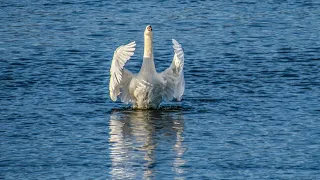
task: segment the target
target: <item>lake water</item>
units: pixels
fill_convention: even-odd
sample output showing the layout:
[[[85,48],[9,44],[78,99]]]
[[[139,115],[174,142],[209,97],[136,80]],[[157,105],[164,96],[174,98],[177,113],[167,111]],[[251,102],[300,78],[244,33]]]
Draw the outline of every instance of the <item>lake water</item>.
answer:
[[[104,1],[70,0],[50,1],[12,0],[0,2],[0,155],[0,179],[191,179],[281,179],[314,180],[320,178],[320,2],[315,0],[261,1],[248,0],[186,1]],[[184,46],[186,91],[182,102],[163,103],[159,110],[147,111],[133,111],[128,105],[110,101],[108,89],[109,69],[114,50],[119,46],[133,41],[137,43],[136,53],[126,66],[132,72],[138,72],[142,62],[143,48],[143,32],[147,24],[151,24],[154,32],[154,47],[156,68],[160,73],[170,65],[173,54],[171,38],[178,40]]]

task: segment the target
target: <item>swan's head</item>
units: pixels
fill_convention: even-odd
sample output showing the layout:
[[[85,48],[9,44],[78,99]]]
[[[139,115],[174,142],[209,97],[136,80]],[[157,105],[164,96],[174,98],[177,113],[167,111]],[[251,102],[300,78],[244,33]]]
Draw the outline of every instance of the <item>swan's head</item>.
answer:
[[[152,29],[151,25],[150,25],[146,26],[146,28],[144,34],[148,36],[152,36]]]

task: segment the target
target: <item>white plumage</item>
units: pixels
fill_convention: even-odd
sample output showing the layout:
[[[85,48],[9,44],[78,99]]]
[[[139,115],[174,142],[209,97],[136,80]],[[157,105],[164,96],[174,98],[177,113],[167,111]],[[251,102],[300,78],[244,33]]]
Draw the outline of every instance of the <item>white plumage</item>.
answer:
[[[118,47],[114,53],[110,70],[110,80],[109,84],[110,98],[114,101],[116,101],[118,96],[123,103],[132,103],[134,108],[141,109],[158,108],[163,99],[169,101],[175,98],[180,102],[184,93],[185,85],[183,69],[184,63],[184,53],[182,47],[177,41],[173,39],[174,56],[170,67],[161,73],[157,73],[154,65],[153,48],[152,38],[153,39],[152,27],[148,25],[145,30],[144,35],[144,54],[142,66],[138,74],[134,74],[129,71],[124,66],[129,59],[134,54],[136,43],[134,42]]]

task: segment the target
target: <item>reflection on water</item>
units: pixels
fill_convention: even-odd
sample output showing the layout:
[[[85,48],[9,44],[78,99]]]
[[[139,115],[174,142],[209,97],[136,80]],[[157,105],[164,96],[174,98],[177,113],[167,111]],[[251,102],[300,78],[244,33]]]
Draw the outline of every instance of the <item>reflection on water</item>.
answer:
[[[183,144],[183,133],[184,125],[182,112],[164,111],[134,111],[128,110],[126,111],[113,112],[110,116],[110,154],[112,165],[110,172],[113,179],[143,179],[152,179],[156,177],[161,177],[163,174],[171,176],[177,179],[183,179],[181,175],[184,173],[183,165],[185,164],[183,157],[186,148]]]

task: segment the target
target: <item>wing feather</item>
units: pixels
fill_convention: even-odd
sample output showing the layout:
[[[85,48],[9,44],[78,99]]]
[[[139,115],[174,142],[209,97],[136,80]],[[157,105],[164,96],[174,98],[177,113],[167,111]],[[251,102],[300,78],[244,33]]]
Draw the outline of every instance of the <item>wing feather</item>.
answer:
[[[184,92],[185,87],[185,83],[183,70],[184,66],[184,52],[182,46],[174,39],[172,39],[173,46],[174,52],[174,57],[171,64],[169,68],[168,68],[159,75],[166,81],[166,85],[164,91],[164,96],[163,94],[164,99],[168,101],[174,99],[172,98],[176,98],[179,102],[182,98],[182,96]]]
[[[114,53],[110,69],[110,76],[109,87],[110,97],[113,101],[117,101],[117,96],[121,94],[120,99],[125,102],[130,102],[129,89],[129,83],[133,76],[131,72],[124,68],[124,66],[134,53],[136,44],[135,42],[132,42],[126,45],[123,45],[117,48]]]

